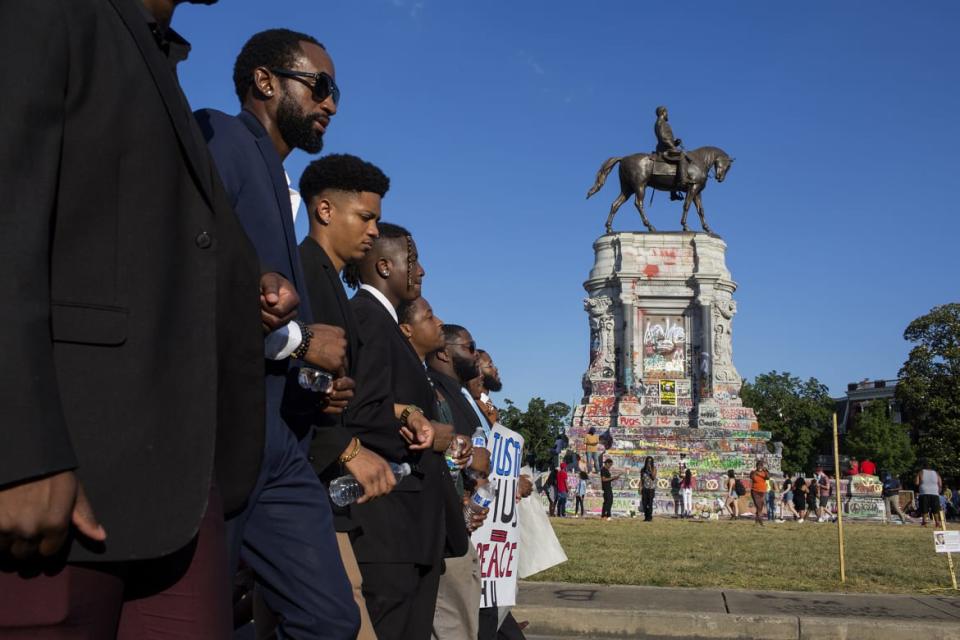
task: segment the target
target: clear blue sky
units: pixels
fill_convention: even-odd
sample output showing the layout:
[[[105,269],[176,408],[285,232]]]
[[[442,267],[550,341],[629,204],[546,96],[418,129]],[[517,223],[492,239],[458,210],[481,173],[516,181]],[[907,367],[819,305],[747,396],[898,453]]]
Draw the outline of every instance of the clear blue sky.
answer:
[[[181,6],[173,25],[195,44],[191,58],[181,68],[181,78],[192,106],[237,111],[231,78],[233,60],[245,40],[257,30],[280,26],[311,33],[329,47],[344,97],[327,135],[325,152],[350,152],[378,164],[393,179],[383,217],[413,230],[427,274],[423,292],[442,319],[467,326],[500,367],[507,397],[524,404],[531,396],[574,403],[588,358],[588,327],[582,289],[615,187],[610,184],[589,202],[583,198],[604,158],[653,149],[654,108],[668,104],[674,129],[688,147],[719,145],[737,158],[725,184],[710,183],[703,197],[710,224],[728,243],[728,264],[738,285],[733,361],[746,379],[774,369],[819,379],[840,395],[848,382],[866,378],[894,378],[909,349],[901,335],[908,322],[936,305],[958,300],[960,97],[958,90],[960,3],[945,0],[928,2],[641,2],[406,0],[223,0],[214,7]],[[679,229],[680,206],[659,193],[647,214],[660,230]],[[618,230],[642,229],[636,210],[626,204],[615,222]],[[297,151],[286,164],[296,182],[309,157]]]

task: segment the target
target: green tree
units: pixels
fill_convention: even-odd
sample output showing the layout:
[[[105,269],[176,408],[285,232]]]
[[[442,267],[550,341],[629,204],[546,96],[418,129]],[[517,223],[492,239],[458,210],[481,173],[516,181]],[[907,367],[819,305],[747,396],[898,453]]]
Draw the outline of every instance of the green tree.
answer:
[[[771,431],[773,440],[783,442],[782,469],[788,473],[809,471],[819,450],[824,448],[832,429],[831,422],[834,404],[829,395],[827,387],[814,378],[803,381],[787,372],[773,372],[757,375],[753,383],[745,382],[740,393],[745,405],[753,408],[757,414],[761,429]]]
[[[563,402],[546,403],[542,398],[536,397],[530,400],[526,411],[523,411],[509,399],[505,400],[506,408],[499,412],[499,421],[506,427],[518,432],[524,437],[526,456],[533,456],[535,466],[541,468],[548,465],[551,459],[551,451],[557,436],[564,432],[566,419],[570,412],[570,407]]]
[[[904,331],[904,339],[915,344],[901,370],[896,395],[902,414],[912,427],[916,436],[918,454],[943,475],[960,476],[960,302],[936,306],[927,314],[912,321]]]
[[[882,401],[873,401],[868,404],[858,416],[844,440],[844,449],[846,453],[853,455],[862,460],[868,458],[874,461],[879,469],[890,471],[893,475],[898,476],[910,470],[915,460],[915,454],[909,438],[908,428],[904,425],[895,423],[889,418],[887,403]]]

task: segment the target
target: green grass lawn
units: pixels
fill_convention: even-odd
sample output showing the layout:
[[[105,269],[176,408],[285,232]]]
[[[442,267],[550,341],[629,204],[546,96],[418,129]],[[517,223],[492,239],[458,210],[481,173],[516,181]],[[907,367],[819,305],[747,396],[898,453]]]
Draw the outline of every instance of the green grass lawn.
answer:
[[[652,523],[626,518],[607,521],[568,518],[551,520],[569,561],[529,578],[541,581],[683,587],[730,588],[765,590],[953,594],[945,554],[934,553],[932,528],[844,522],[847,585],[841,586],[839,579],[836,524],[803,523],[768,523],[762,528],[749,521],[683,521],[656,517]],[[960,560],[955,553],[955,566]]]

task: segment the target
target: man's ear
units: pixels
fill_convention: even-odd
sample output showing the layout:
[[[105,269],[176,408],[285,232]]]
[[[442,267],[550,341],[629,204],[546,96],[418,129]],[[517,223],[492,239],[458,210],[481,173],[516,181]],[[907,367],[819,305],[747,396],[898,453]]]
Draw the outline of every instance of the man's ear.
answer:
[[[392,270],[392,261],[386,257],[379,257],[375,264],[375,269],[379,277],[384,279],[388,278]]]
[[[275,78],[266,67],[257,67],[253,72],[253,83],[254,95],[258,95],[268,98],[274,96],[277,90],[275,84]]]
[[[406,323],[401,323],[397,326],[399,326],[401,332],[409,341],[412,337],[412,331],[410,325]]]
[[[450,363],[451,359],[448,351],[445,346],[444,348],[437,350],[435,353],[436,358],[441,361],[445,363]]]
[[[312,209],[312,218],[322,226],[329,226],[333,213],[334,206],[330,200],[326,198],[319,198],[314,201]]]

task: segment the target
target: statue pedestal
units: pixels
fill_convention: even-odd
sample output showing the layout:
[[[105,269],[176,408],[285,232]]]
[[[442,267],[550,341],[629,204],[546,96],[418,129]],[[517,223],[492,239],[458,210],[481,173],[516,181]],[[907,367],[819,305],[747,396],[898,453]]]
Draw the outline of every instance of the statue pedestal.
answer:
[[[768,451],[769,432],[760,431],[754,411],[743,405],[738,395],[742,381],[732,360],[732,322],[737,308],[732,296],[737,287],[725,265],[726,244],[718,237],[701,233],[648,233],[626,232],[603,235],[594,243],[595,263],[584,285],[589,297],[585,301],[591,327],[590,364],[583,378],[584,398],[574,411],[570,432],[572,449],[583,453],[582,435],[592,426],[599,434],[609,429],[615,444],[604,454],[614,460],[614,468],[627,476],[615,485],[614,512],[638,511],[640,470],[646,456],[653,456],[659,470],[656,512],[675,512],[669,483],[673,473],[689,467],[697,478],[693,511],[705,514],[717,512],[717,497],[723,497],[727,471],[732,468],[750,489],[747,475],[761,457],[774,476],[780,477],[780,454]],[[588,495],[587,505],[599,511],[599,478],[592,479],[597,496]]]

